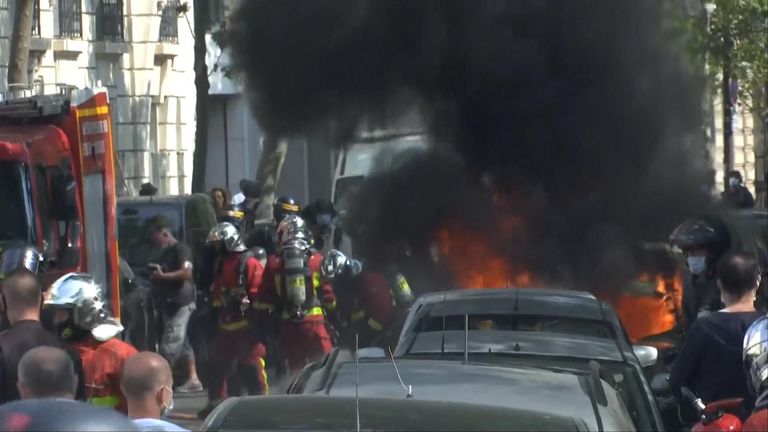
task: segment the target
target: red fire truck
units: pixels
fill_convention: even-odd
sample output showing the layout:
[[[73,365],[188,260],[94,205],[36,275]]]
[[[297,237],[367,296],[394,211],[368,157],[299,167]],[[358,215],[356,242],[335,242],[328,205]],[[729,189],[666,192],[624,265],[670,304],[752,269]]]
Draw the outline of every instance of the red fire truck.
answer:
[[[50,95],[33,95],[28,91],[10,92],[0,97],[0,253],[33,246],[40,252],[42,259],[39,273],[45,287],[67,272],[89,272],[100,282],[110,303],[112,312],[119,317],[120,312],[118,247],[116,233],[116,213],[115,170],[108,95],[105,89],[82,89],[61,88],[61,92]]]

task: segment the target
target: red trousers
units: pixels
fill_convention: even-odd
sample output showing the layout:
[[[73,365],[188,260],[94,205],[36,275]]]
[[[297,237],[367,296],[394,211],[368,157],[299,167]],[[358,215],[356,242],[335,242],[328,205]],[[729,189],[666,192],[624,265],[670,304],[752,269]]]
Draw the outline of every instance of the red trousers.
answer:
[[[324,321],[315,321],[306,320],[299,322],[287,321],[283,321],[280,326],[280,331],[278,339],[278,345],[280,354],[283,360],[287,362],[289,372],[295,372],[301,370],[305,365],[313,361],[320,359],[332,349],[332,345]]]
[[[264,345],[252,341],[248,327],[234,330],[217,329],[215,340],[211,343],[210,362],[210,380],[208,391],[208,396],[211,401],[227,398],[226,389],[226,379],[236,367],[241,379],[247,390],[249,395],[263,395],[268,394],[268,383],[264,358],[266,354]]]

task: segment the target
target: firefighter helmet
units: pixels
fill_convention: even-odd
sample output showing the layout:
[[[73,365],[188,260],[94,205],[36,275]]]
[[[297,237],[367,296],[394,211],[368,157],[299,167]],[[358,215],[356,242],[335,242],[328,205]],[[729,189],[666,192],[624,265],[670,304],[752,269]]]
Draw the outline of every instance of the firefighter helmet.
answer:
[[[312,243],[311,235],[305,221],[300,217],[296,215],[287,215],[278,226],[277,235],[278,247],[281,249],[290,245],[304,249],[308,249]]]
[[[730,237],[723,221],[716,217],[701,217],[687,220],[677,227],[671,234],[669,238],[670,243],[678,247],[684,251],[694,248],[702,247],[711,249],[717,257],[725,252],[730,246]]]
[[[328,253],[323,259],[321,267],[321,274],[327,279],[332,280],[339,277],[348,276],[353,276],[359,274],[362,270],[362,265],[359,261],[349,258],[340,251],[335,249],[328,252]]]
[[[276,199],[273,206],[273,214],[276,222],[281,223],[286,216],[293,215],[299,215],[301,210],[300,206],[296,200],[290,197],[283,196]]]
[[[226,250],[230,252],[242,252],[247,249],[243,243],[239,230],[234,225],[228,222],[223,222],[214,226],[209,233],[206,243],[209,245],[218,242],[222,242]]]
[[[55,281],[51,286],[48,297],[45,302],[45,306],[72,310],[72,316],[75,326],[91,332],[94,338],[102,342],[106,341],[120,334],[123,330],[122,325],[113,318],[103,301],[101,288],[90,274],[84,273],[68,273]]]
[[[743,357],[744,365],[747,371],[750,387],[757,395],[766,386],[768,386],[768,315],[764,315],[752,323],[745,334],[743,342]]]

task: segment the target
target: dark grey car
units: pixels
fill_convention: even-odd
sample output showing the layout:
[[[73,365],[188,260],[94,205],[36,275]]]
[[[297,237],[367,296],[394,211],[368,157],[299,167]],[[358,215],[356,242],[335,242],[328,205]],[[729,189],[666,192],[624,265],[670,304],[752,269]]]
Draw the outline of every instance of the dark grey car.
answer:
[[[653,348],[632,346],[611,306],[598,300],[589,293],[564,290],[532,289],[498,289],[460,290],[429,294],[419,298],[414,304],[404,326],[394,355],[401,359],[434,359],[460,361],[466,355],[470,361],[518,367],[551,367],[588,372],[598,366],[601,377],[617,390],[627,407],[637,430],[663,430],[661,418],[643,368],[653,366],[657,353]]]

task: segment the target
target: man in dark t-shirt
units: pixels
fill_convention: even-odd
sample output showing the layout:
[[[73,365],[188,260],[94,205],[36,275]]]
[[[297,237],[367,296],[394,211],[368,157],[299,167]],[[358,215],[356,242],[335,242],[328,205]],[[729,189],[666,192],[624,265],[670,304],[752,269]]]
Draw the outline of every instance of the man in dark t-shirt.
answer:
[[[189,320],[195,308],[195,288],[193,278],[192,252],[189,246],[175,238],[166,222],[161,218],[156,218],[150,225],[149,233],[152,244],[161,252],[157,263],[150,263],[150,277],[160,313],[163,332],[160,341],[159,352],[172,366],[183,359],[187,368],[188,382],[176,389],[181,392],[202,390],[202,385],[197,374],[194,353],[189,342],[187,331]]]

